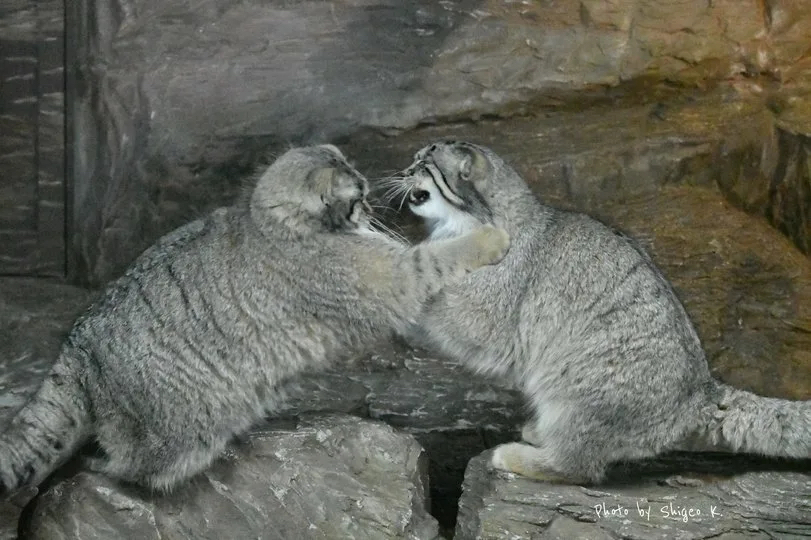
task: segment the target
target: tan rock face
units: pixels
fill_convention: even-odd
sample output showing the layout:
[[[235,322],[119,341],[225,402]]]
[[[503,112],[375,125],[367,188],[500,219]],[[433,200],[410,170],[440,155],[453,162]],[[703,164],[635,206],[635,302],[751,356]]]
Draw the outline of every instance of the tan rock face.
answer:
[[[140,250],[190,216],[232,199],[239,190],[240,179],[262,155],[293,145],[348,140],[369,129],[393,134],[428,123],[512,117],[563,108],[581,110],[594,101],[622,100],[650,104],[688,89],[711,89],[717,85],[798,84],[808,79],[811,13],[800,0],[560,0],[539,2],[486,0],[396,2],[377,0],[350,2],[212,2],[204,6],[188,0],[131,0],[123,10],[104,0],[92,9],[90,0],[80,0],[71,15],[80,19],[71,52],[79,70],[74,121],[76,198],[73,224],[76,277],[98,285],[121,272]],[[667,112],[654,110],[653,123]]]

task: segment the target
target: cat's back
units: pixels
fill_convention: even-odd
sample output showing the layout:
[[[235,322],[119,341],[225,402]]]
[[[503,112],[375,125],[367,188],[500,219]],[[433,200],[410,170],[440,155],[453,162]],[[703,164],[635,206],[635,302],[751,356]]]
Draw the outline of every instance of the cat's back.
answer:
[[[645,344],[644,349],[628,345],[625,356],[643,361],[646,355],[669,351],[676,363],[680,357],[684,365],[700,365],[703,358],[695,330],[673,288],[645,250],[631,237],[587,215],[563,211],[554,213],[542,234],[535,238],[531,263],[527,264],[527,271],[532,273],[526,297],[522,305],[522,318],[529,322],[548,326],[555,341],[562,347],[593,349],[594,354],[628,343]]]
[[[645,282],[656,288],[666,284],[663,277],[643,248],[631,237],[585,214],[574,212],[556,210],[550,213],[543,229],[537,231],[533,238],[529,265],[538,276],[544,276],[563,292],[571,294],[574,301],[578,295],[600,292],[593,288],[616,286],[631,278],[634,283]]]
[[[236,243],[240,234],[238,223],[231,208],[220,208],[206,216],[186,224],[164,235],[142,253],[119,278],[108,284],[98,298],[76,322],[71,336],[77,338],[84,334],[93,333],[92,329],[108,329],[125,324],[130,330],[138,317],[139,312],[150,311],[153,316],[169,307],[172,293],[195,285],[201,278],[200,271],[203,264],[219,266],[227,262],[223,257],[227,251],[222,246]],[[215,267],[208,271],[219,272]]]

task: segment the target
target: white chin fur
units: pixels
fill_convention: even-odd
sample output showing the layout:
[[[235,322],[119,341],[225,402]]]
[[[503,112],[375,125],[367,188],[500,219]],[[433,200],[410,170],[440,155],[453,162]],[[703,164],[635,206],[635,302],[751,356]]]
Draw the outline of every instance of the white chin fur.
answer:
[[[411,211],[425,220],[430,232],[430,239],[434,240],[459,236],[464,234],[481,225],[477,219],[458,209],[443,199],[432,196],[428,201],[419,206],[411,205]]]

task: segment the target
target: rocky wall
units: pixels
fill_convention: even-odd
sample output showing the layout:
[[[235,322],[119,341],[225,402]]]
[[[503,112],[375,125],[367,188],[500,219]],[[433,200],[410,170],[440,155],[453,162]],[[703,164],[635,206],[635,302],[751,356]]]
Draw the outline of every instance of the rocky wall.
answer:
[[[592,103],[655,102],[664,96],[761,79],[766,91],[802,86],[806,78],[811,37],[811,14],[799,0],[648,0],[523,2],[480,0],[398,2],[394,0],[295,1],[81,0],[68,4],[68,81],[72,195],[71,276],[96,285],[119,273],[134,256],[160,234],[200,212],[232,198],[244,181],[243,177],[262,157],[293,144],[348,141],[365,130],[392,133],[431,123],[536,114],[551,110],[580,110]],[[777,205],[796,213],[798,204],[807,212],[806,200]],[[793,214],[783,227],[792,234],[797,228]]]

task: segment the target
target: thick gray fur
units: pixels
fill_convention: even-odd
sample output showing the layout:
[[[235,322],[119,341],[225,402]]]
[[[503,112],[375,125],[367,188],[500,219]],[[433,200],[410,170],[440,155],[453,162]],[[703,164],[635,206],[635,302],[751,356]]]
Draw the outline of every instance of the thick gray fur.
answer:
[[[533,417],[523,428],[523,443],[511,443],[497,447],[491,461],[495,467],[538,478],[578,482],[600,482],[610,462],[653,456],[671,449],[712,449],[796,458],[811,458],[811,403],[765,398],[722,384],[711,377],[701,343],[687,314],[668,281],[634,240],[585,215],[553,209],[539,202],[519,175],[489,149],[463,142],[442,142],[425,147],[416,154],[414,164],[404,172],[398,192],[409,198],[411,210],[426,219],[434,241],[463,233],[483,223],[492,223],[510,233],[512,249],[500,265],[482,270],[444,288],[429,305],[412,337],[421,343],[463,361],[476,372],[512,378],[524,391]]]
[[[0,493],[38,483],[88,439],[94,438],[105,455],[88,462],[93,469],[130,482],[165,490],[207,467],[234,437],[281,404],[284,383],[303,371],[323,368],[342,356],[359,353],[393,332],[402,332],[415,322],[424,302],[443,285],[483,265],[499,262],[508,248],[508,236],[490,225],[442,244],[410,247],[374,230],[368,210],[366,180],[348,164],[336,147],[328,145],[289,150],[264,172],[249,197],[233,207],[222,208],[161,238],[76,322],[45,382],[0,435]]]

